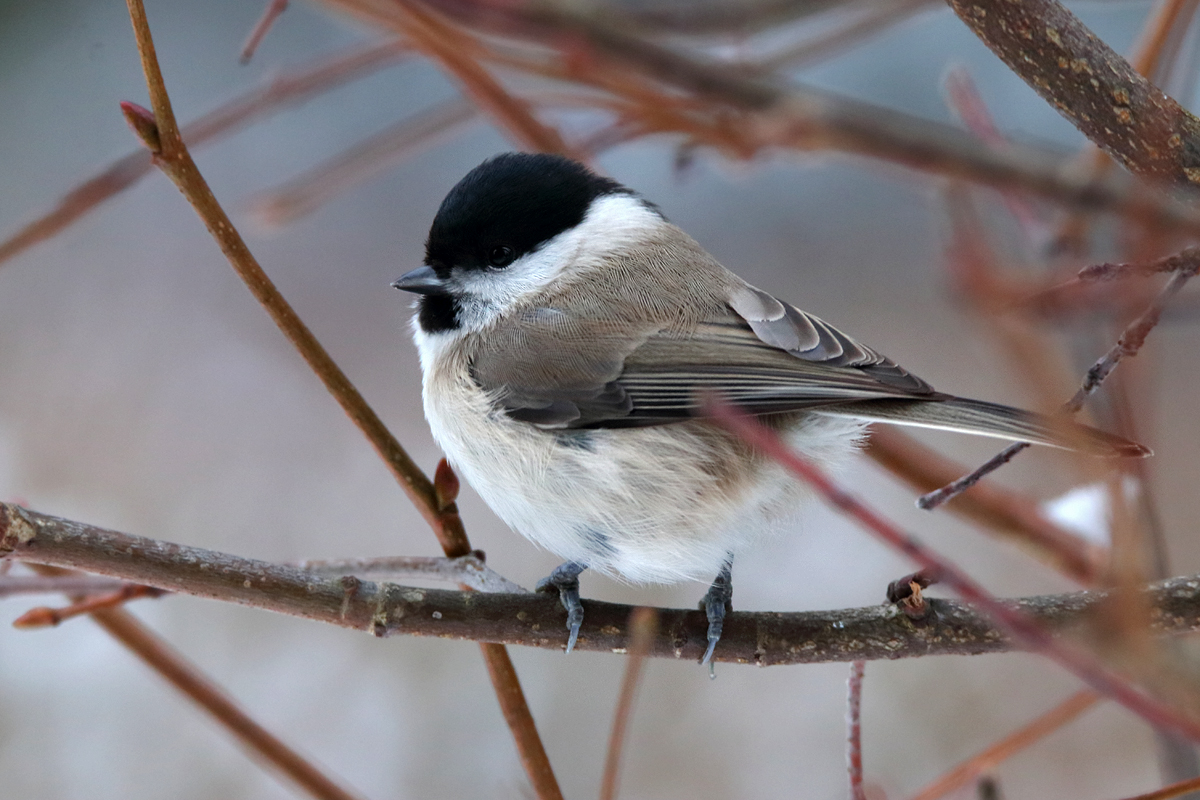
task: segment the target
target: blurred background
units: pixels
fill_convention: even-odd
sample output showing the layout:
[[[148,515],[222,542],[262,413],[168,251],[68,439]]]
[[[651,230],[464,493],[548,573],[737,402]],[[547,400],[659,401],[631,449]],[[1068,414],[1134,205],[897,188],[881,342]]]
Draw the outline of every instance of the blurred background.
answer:
[[[266,559],[440,554],[436,541],[367,444],[237,279],[185,200],[156,172],[55,237],[0,266],[0,496],[41,511],[147,536]],[[617,145],[597,157],[598,167],[644,195],[745,279],[838,325],[948,392],[1021,405],[1036,403],[980,320],[956,303],[946,281],[945,214],[937,180],[878,163],[832,155],[767,154],[736,163],[703,148],[680,155],[678,139],[658,136]],[[408,330],[409,300],[387,284],[420,262],[426,230],[445,192],[478,161],[515,146],[479,116],[284,225],[263,212],[266,194],[390,125],[455,98],[456,84],[417,56],[335,89],[195,151],[201,168],[268,273],[425,470],[440,458],[421,416],[419,368]],[[129,607],[228,689],[259,720],[367,797],[531,797],[475,644],[410,638],[384,639],[215,602],[173,597]],[[294,791],[249,760],[214,724],[85,618],[45,631],[17,632],[7,624],[42,598],[0,600],[0,794],[7,798],[286,798]],[[716,681],[694,663],[648,662],[621,779],[624,798],[792,796],[844,797],[845,664],[759,669],[719,664]],[[9,235],[108,163],[137,149],[116,103],[145,101],[144,81],[123,2],[0,0],[0,237]],[[1016,654],[868,663],[864,699],[864,755],[868,781],[899,798],[1080,688],[1060,667]],[[1084,139],[994,57],[948,9],[938,3],[915,8],[883,30],[788,71],[804,83],[933,119],[953,121],[940,87],[952,64],[966,68],[1006,136],[1073,154]],[[314,3],[293,4],[245,67],[237,61],[242,42],[263,10],[259,2],[153,0],[147,10],[177,116],[188,121],[268,79],[382,34]],[[871,605],[910,566],[824,506],[736,564],[737,609],[796,610]],[[1158,330],[1134,367],[1154,377],[1139,409],[1173,574],[1200,572],[1192,459],[1200,440],[1190,399],[1200,388],[1200,331],[1179,313]],[[1160,784],[1152,732],[1129,712],[1107,702],[996,771],[1008,798],[1120,798]],[[566,797],[596,793],[624,658],[510,649]],[[1065,578],[948,514],[916,511],[913,492],[861,457],[842,480],[1002,596],[1072,590]],[[502,575],[530,587],[558,562],[501,524],[467,487],[459,503],[472,541]],[[1046,501],[1069,489],[1079,477],[1065,457],[1035,451],[1002,471],[995,480]],[[1089,2],[1071,6],[1115,50],[1128,52],[1150,8],[1150,2]],[[585,573],[585,598],[692,607],[706,586],[631,587]],[[990,441],[930,433],[919,438],[967,464],[984,460],[997,449]],[[1078,376],[1112,341],[1102,337],[1073,343]],[[587,131],[587,113],[563,115],[566,131]],[[1008,227],[1004,209],[980,189],[986,212]],[[836,12],[807,22],[806,33],[841,23]]]

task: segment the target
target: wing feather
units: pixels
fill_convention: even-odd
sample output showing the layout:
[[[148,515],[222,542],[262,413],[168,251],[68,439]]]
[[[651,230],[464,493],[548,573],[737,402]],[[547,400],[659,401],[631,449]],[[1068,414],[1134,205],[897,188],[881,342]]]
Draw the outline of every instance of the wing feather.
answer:
[[[474,360],[473,375],[483,388],[495,392],[499,402],[513,418],[548,428],[628,427],[663,424],[697,416],[704,392],[716,392],[753,414],[770,414],[876,399],[935,399],[940,397],[930,386],[870,348],[865,347],[827,323],[744,283],[723,308],[714,309],[700,323],[681,327],[668,322],[615,324],[543,308],[532,311],[489,338],[485,355]]]

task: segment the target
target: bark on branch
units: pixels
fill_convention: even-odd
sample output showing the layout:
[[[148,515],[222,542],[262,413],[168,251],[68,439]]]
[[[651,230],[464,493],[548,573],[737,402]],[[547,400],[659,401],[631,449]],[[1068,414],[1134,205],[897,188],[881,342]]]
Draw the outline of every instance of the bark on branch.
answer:
[[[329,578],[296,568],[120,533],[19,508],[11,504],[0,504],[0,555],[96,573],[186,594],[233,602],[381,635],[406,634],[560,649],[565,645],[564,613],[555,596],[469,592],[409,587],[346,576]],[[717,660],[768,665],[887,659],[948,654],[972,655],[1018,649],[989,619],[964,603],[928,598],[931,614],[915,622],[892,605],[814,612],[734,612],[727,618]],[[1159,582],[1147,588],[1154,632],[1163,634],[1200,631],[1200,575]],[[659,609],[659,627],[648,655],[698,660],[706,645],[707,620],[699,610]],[[1108,596],[1102,591],[1017,599],[1012,605],[1059,633],[1081,625]],[[628,624],[632,606],[589,600],[578,648],[623,653],[629,646]]]
[[[1092,141],[1133,173],[1149,179],[1182,185],[1200,186],[1200,121],[1135,70],[1132,65],[1091,32],[1080,20],[1055,0],[947,0],[957,15],[1016,73]]]

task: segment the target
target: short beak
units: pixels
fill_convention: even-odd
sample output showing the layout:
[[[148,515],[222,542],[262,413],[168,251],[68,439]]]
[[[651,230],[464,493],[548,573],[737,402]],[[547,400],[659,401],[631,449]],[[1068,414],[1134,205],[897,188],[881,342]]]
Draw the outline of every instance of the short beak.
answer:
[[[393,287],[406,291],[425,295],[443,293],[445,289],[445,285],[430,266],[426,265],[411,271],[407,273],[393,283]]]

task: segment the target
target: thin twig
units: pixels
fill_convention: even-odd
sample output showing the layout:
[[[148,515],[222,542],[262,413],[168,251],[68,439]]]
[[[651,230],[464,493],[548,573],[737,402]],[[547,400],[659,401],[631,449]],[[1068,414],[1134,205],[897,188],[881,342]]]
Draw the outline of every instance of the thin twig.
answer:
[[[142,598],[157,598],[164,594],[163,590],[152,587],[130,584],[126,584],[116,591],[103,595],[82,598],[63,608],[37,607],[29,610],[13,621],[13,627],[20,629],[28,629],[57,626],[62,622],[75,617],[122,605],[131,600]]]
[[[1103,263],[1086,266],[1077,273],[1077,280],[1085,282],[1093,282],[1112,281],[1137,276],[1150,276],[1170,272],[1176,272],[1195,268],[1200,259],[1200,249],[1189,247],[1178,253],[1146,263]]]
[[[946,504],[946,510],[972,520],[1014,542],[1031,554],[1084,586],[1094,585],[1105,572],[1108,559],[1107,548],[1096,545],[1049,520],[1035,503],[1016,493],[994,484],[982,483],[969,493],[961,494]],[[873,431],[865,453],[898,478],[920,492],[927,492],[945,485],[966,471],[963,466],[896,429],[878,425]]]
[[[865,665],[865,661],[857,660],[852,662],[847,685],[847,743],[846,756],[851,800],[867,800],[864,787],[861,736],[861,704]]]
[[[314,66],[278,77],[255,89],[220,106],[183,127],[182,137],[194,148],[332,88],[394,64],[411,54],[411,48],[401,42],[389,41],[355,48],[340,56],[321,61]],[[152,170],[152,155],[142,148],[117,160],[99,174],[83,182],[60,200],[54,209],[29,223],[0,244],[0,264],[38,243],[48,240],[104,202],[130,187]]]
[[[967,70],[960,66],[954,66],[944,75],[943,84],[948,105],[956,114],[965,127],[991,147],[1002,149],[1008,146],[1008,141],[1000,132]],[[1013,191],[1003,191],[1001,195],[1010,212],[1018,222],[1028,242],[1035,247],[1046,238],[1046,233],[1035,212],[1030,206],[1026,197]]]
[[[244,44],[239,59],[242,64],[249,63],[262,40],[277,20],[288,7],[289,0],[269,0],[262,16],[251,31]]]
[[[816,37],[794,44],[789,44],[772,52],[758,56],[746,64],[761,70],[773,71],[785,68],[791,69],[812,64],[840,54],[864,40],[901,22],[932,6],[936,0],[892,0],[892,2],[867,2],[861,14],[851,20]]]
[[[997,741],[938,778],[933,782],[916,793],[910,800],[936,800],[971,783],[1020,751],[1029,747],[1071,722],[1099,701],[1102,696],[1091,690],[1081,690],[1011,734]]]
[[[222,726],[238,739],[250,754],[294,781],[301,789],[318,800],[354,800],[354,796],[254,720],[213,682],[168,643],[123,608],[110,607],[93,610],[91,618],[152,669],[205,710]],[[47,580],[91,577],[55,567],[39,564],[29,564],[30,568]],[[77,601],[82,597],[72,594],[71,599]]]
[[[571,155],[570,150],[558,131],[536,117],[527,103],[512,95],[479,60],[484,48],[471,33],[449,24],[438,14],[422,4],[408,2],[380,4],[362,0],[327,0],[332,4],[358,16],[383,24],[409,39],[413,45],[437,62],[458,81],[461,91],[486,113],[523,149]]]
[[[129,103],[121,104],[127,119],[154,155],[155,164],[177,185],[196,210],[238,274],[378,452],[436,534],[447,557],[465,556],[472,551],[455,504],[440,503],[435,485],[418,468],[384,424],[270,281],[213,195],[180,137],[141,0],[127,0],[154,112],[150,113]],[[560,793],[512,663],[501,647],[481,646],[496,695],[514,738],[523,765],[540,800],[560,800]]]
[[[620,763],[625,740],[644,663],[657,631],[658,623],[656,611],[652,608],[638,607],[631,613],[629,624],[630,646],[628,652],[629,656],[620,688],[607,750],[600,792],[600,800],[616,800],[620,771]]]
[[[336,363],[278,291],[250,251],[200,173],[180,135],[154,51],[154,48],[140,0],[128,0],[152,104],[153,115],[129,103],[122,104],[127,119],[138,131],[153,130],[152,141],[142,140],[151,150],[156,165],[174,182],[193,206],[237,273],[287,338],[291,341],[354,423],[361,429],[436,533],[449,557],[464,555],[471,551],[457,514],[438,511],[432,482],[423,474]]]
[[[556,598],[536,593],[486,593],[417,588],[351,578],[322,578],[302,569],[124,534],[0,503],[0,556],[92,572],[177,593],[230,602],[384,636],[393,634],[505,643],[562,651],[563,608]],[[985,613],[963,603],[925,597],[933,611],[917,626],[892,604],[813,612],[731,612],[727,618],[717,660],[760,665],[842,662],[952,654],[965,655],[1010,651],[1028,646],[1012,638]],[[1200,631],[1200,575],[1149,584],[1145,603],[1153,610],[1147,624],[1154,635]],[[1039,622],[1046,630],[1065,631],[1079,626],[1113,597],[1111,592],[1092,591],[1006,601],[1007,607]],[[707,646],[707,617],[694,609],[659,609],[659,632],[648,655],[697,661]],[[626,652],[630,644],[626,630],[632,606],[590,600],[577,647],[589,651]]]
[[[1175,783],[1154,791],[1125,799],[1127,800],[1170,800],[1200,789],[1200,776]]]
[[[1200,268],[1200,251],[1189,251],[1194,255],[1189,266],[1179,268],[1144,312],[1127,327],[1114,346],[1088,370],[1081,385],[1074,395],[1063,407],[1063,413],[1072,414],[1080,410],[1088,397],[1094,393],[1123,359],[1137,354],[1151,330],[1156,326],[1168,302]],[[1002,466],[1030,445],[1024,441],[1009,446],[973,472],[945,486],[918,499],[917,506],[930,511],[968,489],[984,477]]]
[[[506,647],[501,643],[481,642],[479,646],[504,717],[517,745],[518,755],[536,796],[540,800],[564,800],[552,767],[543,746],[533,717],[526,700],[516,671]]]
[[[1093,656],[1052,637],[1047,630],[1028,616],[996,600],[980,584],[907,533],[903,532],[871,508],[837,486],[819,469],[786,446],[780,437],[734,407],[713,402],[710,409],[716,420],[816,489],[828,503],[849,516],[877,537],[916,562],[921,568],[937,570],[941,580],[963,598],[977,606],[1028,648],[1055,661],[1099,691],[1118,701],[1153,725],[1174,730],[1195,741],[1200,741],[1200,722],[1185,712],[1149,695],[1107,668]]]
[[[94,611],[91,618],[176,688],[212,715],[227,730],[237,737],[250,752],[281,771],[310,795],[321,800],[357,800],[357,796],[339,785],[247,714],[215,684],[211,682],[179,653],[125,610],[116,607]]]
[[[310,213],[349,188],[379,174],[399,161],[410,156],[477,118],[477,108],[463,99],[455,99],[405,119],[356,144],[329,160],[311,168],[280,187],[264,193],[254,201],[252,211],[268,225],[283,225]]]

